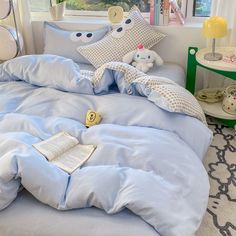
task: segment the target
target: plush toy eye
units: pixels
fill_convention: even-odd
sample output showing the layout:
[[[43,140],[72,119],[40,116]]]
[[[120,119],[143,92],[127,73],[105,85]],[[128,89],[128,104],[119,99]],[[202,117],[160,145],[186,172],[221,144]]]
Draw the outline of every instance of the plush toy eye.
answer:
[[[137,58],[139,58],[139,54],[137,54]]]
[[[74,32],[70,34],[70,38],[73,42],[77,42],[81,40],[82,33],[78,32]]]
[[[125,33],[125,31],[123,27],[121,27],[117,28],[117,29],[113,31],[111,35],[113,36],[111,37],[117,38],[121,38]]]
[[[149,59],[152,57],[148,56],[148,60]]]
[[[93,38],[93,34],[91,33],[84,33],[82,36],[82,42],[86,43],[90,42]]]
[[[120,32],[124,29],[121,27],[120,27],[115,31]]]
[[[125,20],[123,24],[125,28],[125,29],[129,29],[133,28],[134,24],[134,20],[133,22],[132,20],[128,18],[128,19]]]
[[[131,23],[131,19],[127,19],[125,22],[125,24],[130,24]]]
[[[92,36],[92,33],[88,33],[86,36],[89,38],[93,37]]]

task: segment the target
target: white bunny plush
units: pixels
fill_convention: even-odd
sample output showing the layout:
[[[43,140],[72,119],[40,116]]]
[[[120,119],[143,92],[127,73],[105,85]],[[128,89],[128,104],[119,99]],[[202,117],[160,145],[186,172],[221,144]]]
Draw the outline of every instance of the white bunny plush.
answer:
[[[145,47],[141,44],[138,44],[137,49],[126,54],[123,58],[123,62],[130,64],[132,61],[132,65],[141,71],[145,73],[151,68],[153,67],[153,64],[155,61],[156,65],[162,65],[163,63],[163,61],[159,55],[154,51],[143,48]]]

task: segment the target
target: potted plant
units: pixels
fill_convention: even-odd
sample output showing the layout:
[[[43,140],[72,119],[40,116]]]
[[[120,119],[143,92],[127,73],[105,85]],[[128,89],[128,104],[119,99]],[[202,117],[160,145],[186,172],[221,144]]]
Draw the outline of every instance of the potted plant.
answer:
[[[63,20],[66,5],[66,1],[64,0],[56,0],[54,4],[52,0],[50,0],[50,12],[52,19],[56,21]]]

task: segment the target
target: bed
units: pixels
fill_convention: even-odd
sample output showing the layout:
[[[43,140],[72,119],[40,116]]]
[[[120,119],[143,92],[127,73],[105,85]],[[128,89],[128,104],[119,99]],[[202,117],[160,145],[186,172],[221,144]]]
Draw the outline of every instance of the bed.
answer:
[[[0,65],[0,236],[62,236],[66,235],[87,236],[110,236],[133,235],[158,236],[193,236],[199,226],[207,206],[209,190],[208,176],[202,164],[202,160],[211,142],[212,134],[207,127],[204,113],[194,97],[185,88],[185,75],[183,69],[177,65],[169,63],[162,64],[162,60],[155,52],[150,54],[150,65],[156,64],[145,74],[132,66],[122,62],[125,55],[135,50],[148,50],[167,36],[148,24],[138,9],[134,6],[120,26],[110,31],[110,25],[94,31],[76,29],[72,30],[63,29],[54,24],[45,22],[44,27],[44,55],[31,55],[15,58]],[[97,148],[85,164],[70,175],[46,160],[32,145],[52,136],[62,131],[66,132],[78,139],[81,144],[94,144]],[[103,116],[101,123],[88,128],[85,125],[87,110],[98,112]],[[142,48],[136,48],[141,42]]]
[[[143,235],[147,236],[170,235],[192,236],[199,225],[207,205],[209,187],[207,174],[201,162],[210,144],[212,135],[201,117],[194,113],[187,114],[189,110],[181,112],[168,111],[157,98],[157,91],[142,86],[141,74],[129,66],[121,64],[108,64],[103,69],[103,73],[98,69],[96,81],[99,80],[96,89],[90,90],[95,83],[91,83],[93,74],[91,66],[79,66],[71,60],[61,57],[46,55],[20,57],[2,64],[0,70],[0,110],[0,144],[1,155],[0,163],[0,236],[18,236],[87,235],[91,236],[104,235]],[[78,138],[81,143],[96,144],[98,148],[84,166],[69,177],[61,170],[46,161],[44,157],[32,149],[32,144],[47,138],[61,131],[65,131]],[[180,85],[184,84],[183,71],[177,65],[166,64],[158,71],[151,71],[155,77],[144,78],[157,81],[164,88],[181,87],[172,81],[173,77]],[[88,109],[99,111],[103,118],[101,124],[88,129],[84,126],[85,116]],[[138,80],[131,81],[127,90],[127,77],[136,74]],[[194,107],[195,99],[188,93],[189,102]],[[163,78],[165,74],[170,80]],[[126,69],[129,76],[125,77]],[[122,67],[122,72],[118,71]]]

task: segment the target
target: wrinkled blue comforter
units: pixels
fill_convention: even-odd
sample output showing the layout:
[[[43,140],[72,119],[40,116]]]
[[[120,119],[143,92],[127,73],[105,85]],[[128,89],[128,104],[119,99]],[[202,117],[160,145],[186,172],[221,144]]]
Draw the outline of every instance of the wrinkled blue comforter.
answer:
[[[14,61],[0,66],[0,112],[0,211],[8,206],[16,197],[21,184],[38,199],[44,203],[61,210],[94,206],[103,209],[110,214],[118,212],[125,208],[129,209],[155,228],[161,235],[174,236],[192,236],[198,228],[207,205],[209,187],[207,174],[202,164],[201,160],[204,156],[211,140],[211,133],[205,125],[195,118],[181,114],[167,112],[159,108],[144,97],[134,96],[112,92],[99,96],[82,94],[78,92],[71,94],[79,79],[79,67],[67,60],[62,64],[63,58],[52,60],[47,59],[39,64],[33,60],[30,65]],[[74,172],[71,176],[50,163],[39,153],[31,145],[49,137],[61,131],[65,131],[78,138],[81,143],[97,145],[97,149],[83,167]],[[87,109],[98,111],[104,116],[101,124],[87,129],[84,125]],[[88,81],[80,87],[81,91],[89,85]],[[34,73],[30,74],[33,66]]]

